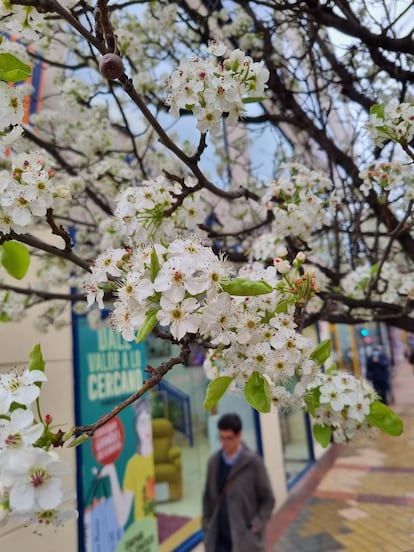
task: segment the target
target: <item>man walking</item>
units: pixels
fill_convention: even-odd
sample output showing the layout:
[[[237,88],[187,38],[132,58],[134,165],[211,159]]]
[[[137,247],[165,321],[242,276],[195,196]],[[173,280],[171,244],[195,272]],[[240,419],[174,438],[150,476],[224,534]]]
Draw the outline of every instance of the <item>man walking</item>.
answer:
[[[390,386],[389,363],[385,354],[381,352],[379,348],[375,347],[373,351],[367,360],[366,369],[366,378],[371,381],[374,388],[380,397],[384,404],[387,404],[387,396],[391,389]]]
[[[222,448],[211,456],[208,463],[206,480],[203,496],[203,524],[205,552],[265,552],[265,528],[274,507],[275,500],[263,460],[242,442],[242,424],[238,414],[226,414],[218,420],[218,430]]]

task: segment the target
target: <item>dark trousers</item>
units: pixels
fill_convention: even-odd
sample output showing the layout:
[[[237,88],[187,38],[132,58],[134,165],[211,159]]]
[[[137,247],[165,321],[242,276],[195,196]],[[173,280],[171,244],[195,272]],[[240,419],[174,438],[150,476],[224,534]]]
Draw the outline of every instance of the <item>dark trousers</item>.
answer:
[[[220,544],[218,544],[217,543],[215,552],[232,552],[232,549],[227,547],[227,546]]]
[[[381,398],[383,403],[387,405],[387,398],[388,386],[387,382],[374,382],[374,387],[376,391]]]

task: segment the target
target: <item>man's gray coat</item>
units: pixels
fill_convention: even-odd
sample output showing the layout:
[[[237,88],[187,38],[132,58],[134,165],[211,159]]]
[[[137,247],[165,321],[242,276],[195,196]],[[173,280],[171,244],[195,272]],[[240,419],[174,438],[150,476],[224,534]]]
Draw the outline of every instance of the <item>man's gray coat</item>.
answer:
[[[233,552],[265,552],[265,533],[266,525],[275,504],[275,500],[265,466],[260,457],[243,444],[242,450],[239,457],[229,473],[227,480],[231,479],[224,496],[227,504],[233,547]],[[221,450],[212,455],[208,463],[206,481],[203,496],[203,517],[202,521],[204,536],[205,552],[215,552],[215,548],[217,536],[218,493],[217,486],[217,473],[220,461]]]

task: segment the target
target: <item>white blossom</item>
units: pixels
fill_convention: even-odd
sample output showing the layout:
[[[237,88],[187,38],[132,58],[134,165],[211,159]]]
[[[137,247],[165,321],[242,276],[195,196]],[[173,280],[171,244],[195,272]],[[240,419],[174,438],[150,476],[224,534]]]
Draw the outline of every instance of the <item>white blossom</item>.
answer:
[[[167,88],[168,92],[167,103],[170,107],[170,114],[175,117],[179,116],[180,109],[191,109],[197,120],[197,128],[203,133],[209,131],[214,135],[219,133],[221,129],[221,118],[224,113],[230,114],[227,120],[227,125],[235,125],[240,117],[245,113],[244,100],[263,99],[269,74],[263,62],[255,62],[241,50],[234,50],[229,57],[223,60],[197,57],[182,60],[178,68],[169,75],[167,82]],[[207,52],[218,56],[224,53],[224,46],[211,42]]]
[[[20,405],[28,406],[40,395],[40,387],[36,384],[48,380],[44,372],[37,370],[30,370],[26,369],[21,375],[15,372],[0,374],[0,414],[4,414],[8,412],[10,405],[14,402]]]
[[[39,439],[43,432],[43,425],[39,423],[34,424],[34,417],[32,412],[28,409],[16,408],[10,415],[10,420],[4,419],[0,420],[0,458],[3,468],[7,465],[20,462],[20,455],[25,454],[25,448],[32,445]]]
[[[319,373],[307,387],[308,392],[317,387],[320,392],[319,405],[316,409],[315,423],[332,427],[334,438],[338,441],[346,441],[351,439],[357,434],[371,431],[371,427],[366,420],[366,416],[369,412],[371,403],[376,400],[377,396],[371,384],[365,380],[357,378],[351,374],[337,372]]]
[[[24,513],[28,512],[55,509],[61,504],[63,497],[63,486],[61,477],[68,474],[68,468],[66,464],[60,460],[56,459],[54,455],[39,448],[25,448],[25,454],[20,455],[20,462],[9,465],[3,470],[3,479],[9,487],[9,495],[10,507],[18,512]]]

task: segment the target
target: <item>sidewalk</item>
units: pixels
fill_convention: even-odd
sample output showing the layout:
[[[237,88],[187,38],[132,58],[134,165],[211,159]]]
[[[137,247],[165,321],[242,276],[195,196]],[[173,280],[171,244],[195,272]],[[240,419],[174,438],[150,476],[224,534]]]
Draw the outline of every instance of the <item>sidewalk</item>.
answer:
[[[414,552],[414,377],[411,366],[404,361],[396,371],[393,385],[395,401],[392,407],[403,418],[405,428],[402,436],[394,437],[379,433],[373,438],[349,445],[333,445],[318,464],[310,470],[291,492],[287,501],[273,517],[269,525],[267,552]]]

